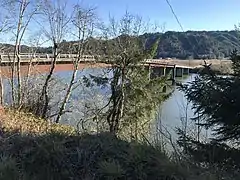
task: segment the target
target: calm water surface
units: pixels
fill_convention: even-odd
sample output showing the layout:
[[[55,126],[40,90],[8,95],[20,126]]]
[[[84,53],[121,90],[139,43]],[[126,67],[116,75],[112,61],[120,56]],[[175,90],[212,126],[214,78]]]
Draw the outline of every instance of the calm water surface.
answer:
[[[179,91],[178,87],[173,87],[173,92],[172,96],[168,99],[161,105],[160,106],[157,113],[156,122],[156,128],[157,132],[160,131],[167,132],[171,133],[173,140],[177,140],[176,128],[180,128],[187,131],[188,134],[196,138],[197,138],[198,131],[200,134],[199,138],[202,139],[206,140],[209,138],[210,134],[210,130],[206,130],[202,128],[198,128],[195,124],[195,122],[191,119],[196,116],[192,107],[192,103],[188,102],[183,92]],[[178,78],[177,81],[179,81],[183,83],[187,83],[193,81],[196,76],[196,74],[191,74],[188,76],[186,76],[182,78]],[[184,128],[187,127],[186,129]]]
[[[157,128],[163,128],[168,130],[171,134],[175,134],[176,127],[184,127],[186,124],[190,127],[194,124],[191,119],[194,115],[193,111],[190,103],[188,103],[183,93],[179,91],[176,87],[172,87],[173,89],[173,95],[162,104],[161,104],[157,111],[157,116],[156,120]],[[80,84],[73,92],[69,103],[67,108],[73,111],[64,115],[62,119],[62,123],[71,125],[76,126],[77,122],[82,118],[82,119],[88,115],[83,113],[86,109],[85,108],[86,103],[93,106],[97,108],[103,107],[106,103],[106,100],[109,96],[109,87],[95,87],[87,88]],[[91,74],[98,76],[111,76],[111,73],[108,73],[106,69],[102,68],[89,68],[79,71],[78,75],[78,79],[82,79],[83,76],[88,76]],[[72,73],[71,71],[60,71],[55,74],[59,81],[62,86],[66,86],[66,85],[70,80]],[[58,93],[54,93],[54,100],[51,104],[57,104],[65,94],[64,88],[58,88],[57,86],[56,91]],[[196,75],[192,74],[192,75],[178,79],[177,80],[184,83],[192,81]],[[5,92],[9,92],[10,88],[6,86]],[[190,128],[192,132],[196,131],[196,128]]]
[[[178,90],[177,87],[172,87],[173,91],[172,96],[168,99],[162,104],[161,104],[157,110],[157,115],[156,119],[157,129],[162,128],[166,128],[172,135],[173,133],[176,138],[175,133],[176,127],[182,128],[187,124],[190,133],[196,133],[196,127],[191,119],[194,115],[191,104],[187,100],[183,93]],[[70,117],[68,113],[68,118],[64,118],[63,122],[68,124],[75,125],[76,119],[85,116],[81,112],[82,108],[78,105],[82,103],[83,97],[91,98],[92,102],[92,106],[95,102],[96,107],[104,106],[104,103],[106,103],[106,98],[109,94],[108,89],[109,87],[102,88],[96,87],[92,87],[91,89],[80,87],[76,89],[72,96],[72,99],[76,100],[76,104],[71,107],[75,112]],[[78,75],[80,79],[83,75],[87,76],[90,74],[104,76],[111,76],[104,70],[100,68],[95,68],[91,69],[86,69],[80,72]],[[71,71],[64,71],[62,72],[58,72],[57,74],[63,81],[68,82],[71,76]],[[189,82],[194,80],[195,74],[190,74],[189,76],[185,76],[176,80],[185,83]],[[104,101],[101,103],[99,102]]]

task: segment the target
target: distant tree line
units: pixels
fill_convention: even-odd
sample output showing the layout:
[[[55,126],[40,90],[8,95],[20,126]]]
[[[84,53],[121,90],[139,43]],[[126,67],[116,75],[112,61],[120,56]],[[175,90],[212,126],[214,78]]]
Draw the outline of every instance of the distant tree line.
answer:
[[[197,31],[177,32],[169,31],[165,33],[146,33],[138,37],[144,42],[146,48],[151,48],[158,38],[159,39],[157,51],[155,58],[167,58],[190,59],[217,59],[228,58],[234,49],[240,49],[239,36],[238,31]],[[89,53],[94,52],[100,54],[105,54],[104,49],[106,48],[106,44],[113,44],[116,39],[108,40],[113,42],[108,43],[100,39],[89,37],[87,45]],[[61,52],[68,53],[77,53],[77,50],[73,48],[75,43],[77,46],[78,42],[76,41],[71,41],[63,40],[61,44]],[[41,53],[52,53],[52,47],[38,47],[36,52]],[[0,46],[5,47],[5,52],[13,51],[14,47],[8,44],[0,44]],[[26,46],[22,46],[22,52],[29,52],[30,47]]]

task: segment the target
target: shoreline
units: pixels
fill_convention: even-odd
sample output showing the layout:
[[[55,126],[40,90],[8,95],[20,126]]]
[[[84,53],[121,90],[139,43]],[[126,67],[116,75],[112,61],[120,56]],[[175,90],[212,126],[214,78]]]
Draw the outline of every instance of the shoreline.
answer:
[[[33,64],[30,71],[32,72],[29,74],[33,75],[45,73],[49,72],[49,70],[51,66],[51,64],[45,64],[47,65],[39,64]],[[79,63],[78,68],[78,70],[82,70],[86,68],[103,68],[111,66],[110,64],[102,63]],[[56,66],[54,70],[54,72],[69,71],[73,70],[73,64],[56,64]],[[1,69],[1,73],[2,77],[8,78],[11,77],[11,66],[2,66]],[[22,65],[21,68],[21,75],[24,76],[28,74],[28,70],[29,66],[27,65]]]

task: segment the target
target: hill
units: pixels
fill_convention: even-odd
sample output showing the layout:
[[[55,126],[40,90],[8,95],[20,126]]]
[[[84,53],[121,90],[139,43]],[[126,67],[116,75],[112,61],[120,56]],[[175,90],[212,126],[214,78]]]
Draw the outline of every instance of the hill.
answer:
[[[177,32],[170,31],[163,33],[147,33],[138,37],[145,43],[146,48],[152,47],[153,44],[157,38],[160,38],[156,58],[165,58],[192,59],[214,59],[218,58],[220,59],[229,57],[230,53],[235,49],[240,49],[239,32],[237,31],[195,31]],[[106,46],[106,42],[93,38],[89,38],[88,49],[90,53],[97,54],[104,54],[104,47]],[[75,41],[68,41],[64,40],[61,44],[61,49],[62,53],[74,53],[74,43],[76,46],[77,42]],[[0,49],[6,52],[13,51],[14,47],[9,44],[0,44]],[[51,53],[51,47],[45,48],[41,47],[37,49],[37,53]],[[22,49],[23,53],[31,52],[36,49],[28,47],[23,44]],[[115,40],[112,38],[111,42]]]
[[[158,33],[151,33],[142,35],[141,38],[146,39],[146,47],[150,47],[156,38],[160,37],[160,41],[158,47],[158,51],[157,58],[165,58],[167,57],[183,59],[200,59],[205,58],[209,59],[222,58],[229,57],[229,56],[233,49],[240,49],[239,32],[235,31],[196,31],[178,32],[174,32],[170,31],[162,34]]]

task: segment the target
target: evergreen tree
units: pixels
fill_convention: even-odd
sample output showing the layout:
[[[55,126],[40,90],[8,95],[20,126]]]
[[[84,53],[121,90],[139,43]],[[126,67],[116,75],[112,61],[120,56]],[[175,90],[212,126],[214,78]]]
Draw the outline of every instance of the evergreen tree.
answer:
[[[232,64],[234,72],[234,76],[223,77],[216,75],[214,71],[212,71],[209,65],[205,65],[204,69],[200,73],[192,82],[182,88],[182,91],[184,91],[188,100],[192,102],[195,113],[199,115],[201,120],[200,125],[208,128],[212,127],[217,139],[221,141],[232,140],[238,141],[240,137],[240,93],[240,68],[239,64],[240,60],[240,56],[235,51],[232,55]]]
[[[123,134],[129,137],[138,138],[139,135],[143,133],[143,129],[148,127],[150,121],[154,119],[154,113],[159,103],[163,101],[165,97],[162,92],[162,89],[165,84],[165,78],[150,79],[148,67],[143,66],[144,62],[147,58],[155,57],[159,40],[157,39],[151,48],[145,49],[144,47],[144,43],[141,39],[137,38],[139,33],[141,32],[142,23],[138,17],[126,13],[119,23],[112,19],[106,31],[107,37],[104,43],[105,47],[105,61],[112,65],[109,69],[111,75],[108,79],[100,77],[91,76],[91,80],[99,85],[106,84],[110,84],[110,95],[108,103],[105,108],[106,110],[102,117],[103,121],[105,119],[109,128],[109,131],[114,134]]]
[[[186,137],[186,134],[182,130],[178,130],[179,135],[180,135],[178,143],[183,148],[186,155],[193,159],[195,163],[202,167],[204,165],[206,169],[216,168],[221,175],[226,177],[229,179],[239,179],[240,169],[240,151],[239,147],[240,133],[240,75],[240,57],[235,49],[231,56],[233,70],[234,72],[232,76],[223,77],[218,75],[212,71],[210,65],[205,64],[204,68],[195,79],[194,81],[182,87],[181,90],[185,93],[188,100],[192,102],[195,113],[198,117],[193,119],[198,125],[207,128],[211,128],[213,131],[214,138],[208,143],[197,140],[191,137]]]

